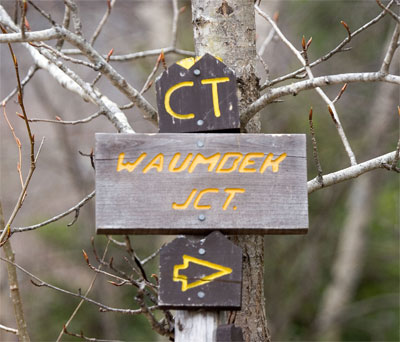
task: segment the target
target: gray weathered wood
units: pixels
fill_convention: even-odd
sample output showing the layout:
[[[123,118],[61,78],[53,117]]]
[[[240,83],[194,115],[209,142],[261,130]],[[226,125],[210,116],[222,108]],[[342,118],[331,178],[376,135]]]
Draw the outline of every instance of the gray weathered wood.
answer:
[[[192,66],[188,69],[176,63],[170,66],[156,81],[159,133],[220,131],[227,130],[239,132],[240,121],[239,116],[238,101],[236,93],[236,78],[234,72],[219,60],[208,54],[206,54]],[[167,111],[167,106],[174,113],[179,115],[175,116]]]
[[[239,234],[275,234],[306,233],[308,226],[308,216],[305,135],[221,134],[96,134],[96,224],[98,233],[123,234],[127,233],[166,234],[202,234],[217,229],[223,232]],[[226,173],[216,173],[217,165],[209,173],[207,165],[197,165],[190,174],[187,167],[183,172],[168,172],[168,165],[176,153],[181,153],[177,168],[191,152],[193,160],[198,153],[207,158],[220,152],[219,164],[226,153],[241,153],[240,162],[234,171]],[[262,164],[271,152],[274,160],[283,153],[288,154],[279,164],[279,170],[275,173],[270,166],[261,174],[260,169]],[[148,154],[133,171],[129,172],[126,168],[117,172],[118,157],[124,152],[123,163],[133,163],[144,153]],[[255,172],[239,172],[239,166],[247,153],[260,153],[261,158],[253,157],[244,171],[254,168]],[[222,206],[227,204],[229,192],[225,189],[244,189],[245,193],[236,193],[225,211]],[[186,209],[173,209],[173,203],[184,204],[193,190],[194,196]],[[153,162],[153,167],[144,173],[144,169],[160,152],[164,157],[162,171],[159,158]],[[198,208],[194,208],[194,202],[203,189],[215,189],[203,195],[198,204]],[[235,158],[231,157],[221,168],[227,170],[232,166]],[[200,206],[209,205],[209,209]]]
[[[224,324],[218,326],[216,336],[216,342],[243,342],[243,336],[242,329],[232,324]]]
[[[160,254],[160,263],[158,305],[165,308],[180,308],[191,309],[195,308],[214,309],[240,309],[241,303],[242,259],[242,250],[217,231],[202,239],[195,241],[187,237],[181,236],[162,248]]]
[[[185,311],[177,310],[175,317],[175,342],[216,342],[216,335],[219,319],[219,313],[210,311]]]

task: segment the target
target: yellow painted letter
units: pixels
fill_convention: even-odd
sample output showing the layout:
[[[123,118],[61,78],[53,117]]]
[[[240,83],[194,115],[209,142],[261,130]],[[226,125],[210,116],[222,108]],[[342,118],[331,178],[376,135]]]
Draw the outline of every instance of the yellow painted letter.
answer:
[[[211,207],[211,205],[199,205],[199,202],[204,194],[209,193],[217,193],[220,191],[216,188],[210,188],[200,191],[200,192],[194,202],[194,208],[199,210],[202,209],[210,209]]]
[[[206,158],[202,154],[198,153],[195,157],[188,170],[189,173],[192,173],[198,164],[209,164],[208,168],[208,172],[212,172],[217,163],[219,159],[221,154],[217,153],[211,156]]]
[[[214,112],[216,117],[220,117],[221,113],[220,112],[219,104],[218,91],[218,83],[230,82],[228,77],[221,77],[223,78],[205,79],[200,82],[203,84],[211,84],[212,86],[212,92],[213,104]]]
[[[177,204],[175,201],[172,205],[172,208],[176,210],[179,209],[185,209],[187,208],[194,197],[197,191],[197,189],[193,189],[186,201],[182,204]]]
[[[132,172],[136,167],[136,166],[140,164],[140,163],[147,155],[146,153],[142,153],[133,164],[128,162],[124,163],[124,161],[125,153],[120,153],[118,159],[117,168],[117,172],[119,172],[125,169],[126,170],[129,172]]]
[[[176,153],[169,164],[169,166],[168,170],[171,172],[181,172],[185,170],[188,166],[188,165],[192,158],[193,154],[191,153],[188,154],[180,166],[176,168],[176,165],[181,155],[180,153]]]
[[[173,92],[182,87],[192,87],[194,83],[192,81],[188,81],[186,82],[182,82],[177,84],[173,86],[166,92],[164,102],[166,111],[172,116],[178,119],[191,119],[195,117],[196,116],[192,113],[188,114],[181,114],[175,113],[172,109],[170,105],[170,99]]]
[[[244,173],[252,173],[257,171],[256,169],[252,168],[246,168],[246,166],[252,165],[256,162],[255,161],[250,159],[253,158],[260,158],[264,157],[264,154],[262,153],[247,153],[239,167],[239,172]]]
[[[234,171],[235,170],[236,170],[238,164],[243,157],[243,156],[241,153],[237,152],[227,152],[229,153],[225,153],[217,167],[216,172],[217,173],[229,173]],[[226,169],[223,168],[225,164],[230,157],[235,158],[235,159],[233,162],[231,167]]]
[[[241,188],[225,188],[227,189],[223,190],[229,194],[223,206],[223,210],[226,210],[233,199],[236,193],[244,193],[245,191],[245,189]],[[233,209],[236,210],[237,208],[238,207],[234,206]]]
[[[272,166],[272,170],[274,173],[278,172],[279,168],[279,164],[286,158],[287,154],[285,153],[281,154],[279,157],[272,161],[273,155],[272,153],[269,153],[263,163],[260,169],[260,173],[264,173],[265,170],[270,166]]]
[[[161,153],[160,153],[154,157],[143,170],[143,173],[147,173],[150,169],[154,168],[159,172],[161,172],[163,169],[164,155]]]

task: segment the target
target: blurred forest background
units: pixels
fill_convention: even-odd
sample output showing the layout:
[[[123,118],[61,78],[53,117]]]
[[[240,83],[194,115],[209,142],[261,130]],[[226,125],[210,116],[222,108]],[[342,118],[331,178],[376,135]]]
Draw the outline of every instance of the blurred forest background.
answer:
[[[399,269],[399,176],[383,169],[368,173],[357,179],[317,191],[309,196],[310,228],[306,236],[265,236],[265,286],[266,310],[273,341],[399,341]],[[116,132],[105,117],[101,116],[90,123],[71,126],[47,123],[31,123],[37,141],[46,138],[25,203],[13,226],[20,227],[40,222],[73,206],[94,189],[94,172],[89,159],[78,152],[88,154],[94,146],[94,132]],[[67,228],[74,215],[39,230],[11,236],[18,264],[47,282],[75,292],[79,289],[86,290],[94,275],[81,255],[83,248],[94,261],[91,243],[92,235],[99,255],[103,254],[107,241],[106,237],[95,235],[94,199],[81,209],[77,223]],[[345,21],[353,31],[382,11],[374,1],[273,1],[261,0],[261,8],[271,15],[279,11],[278,25],[297,48],[301,49],[302,36],[313,38],[308,54],[311,61],[332,49],[348,35],[339,21]],[[399,132],[399,87],[382,83],[350,84],[337,105],[342,122],[360,162],[396,149]],[[323,171],[329,173],[348,166],[348,160],[326,106],[313,90],[269,106],[261,112],[264,133],[305,133],[308,137],[308,180],[316,176],[309,131],[308,114],[312,105],[314,114],[314,125]],[[170,1],[130,1],[118,0],[96,45],[98,51],[107,54],[112,47],[119,54],[168,46],[171,40],[172,8]],[[34,287],[25,274],[19,273],[20,282],[28,328],[33,341],[54,341],[80,300],[45,288]],[[350,42],[351,50],[337,55],[313,69],[315,76],[346,72],[372,71],[379,68],[394,28],[394,21],[386,18]],[[77,120],[95,111],[95,107],[59,86],[40,69],[25,90],[25,105],[30,118]],[[85,303],[67,330],[94,337],[127,341],[167,341],[155,334],[144,317],[99,312],[97,307]],[[17,171],[18,151],[11,133],[1,112],[1,199],[5,216],[9,216],[20,190]],[[113,307],[134,308],[135,289],[131,287],[116,287],[108,283],[104,276],[99,275],[89,296]],[[262,55],[269,66],[271,79],[301,67],[295,57],[278,39],[273,39]],[[137,89],[141,88],[156,62],[157,55],[122,63],[111,62]],[[90,37],[107,7],[107,1],[78,1],[84,34]],[[16,86],[14,69],[7,44],[0,46],[0,100],[5,98]],[[179,1],[179,7],[187,6],[178,22],[178,48],[193,51],[190,1]],[[15,326],[9,295],[5,264],[0,262],[0,324]],[[22,142],[24,173],[29,168],[29,145],[23,121],[14,114],[20,110],[14,98],[6,107],[7,114]],[[133,246],[139,257],[146,257],[174,236],[130,236]],[[143,119],[139,111],[135,108],[124,111],[136,132],[156,132],[157,128]],[[64,6],[62,1],[34,1],[58,22],[62,21]],[[19,62],[21,75],[25,75],[32,63],[26,50],[14,43],[14,50]],[[125,250],[111,243],[107,253],[121,269],[130,268],[124,261]],[[117,104],[128,103],[103,77],[97,85]],[[49,25],[33,8],[29,8],[27,15],[32,30],[46,29]],[[257,17],[257,43],[261,44],[270,31],[268,24]],[[158,273],[157,257],[146,268],[149,274]],[[15,341],[15,336],[0,330],[0,341]],[[165,60],[169,65],[184,57],[168,53]],[[2,5],[12,14],[15,1],[1,0]],[[342,86],[325,88],[332,99],[336,96]],[[144,95],[155,106],[154,87]],[[89,80],[96,76],[95,72],[82,68],[83,75]],[[392,73],[399,75],[399,56],[397,52]],[[262,85],[265,79],[265,70],[260,63],[259,73]],[[62,341],[75,341],[74,337],[64,335]]]

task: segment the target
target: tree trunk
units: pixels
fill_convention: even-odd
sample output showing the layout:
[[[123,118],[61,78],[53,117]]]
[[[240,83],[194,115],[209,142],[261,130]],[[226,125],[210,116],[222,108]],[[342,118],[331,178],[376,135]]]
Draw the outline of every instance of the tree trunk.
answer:
[[[233,0],[229,1],[203,0],[192,0],[192,21],[194,29],[195,52],[198,57],[208,53],[221,58],[223,62],[235,71],[238,84],[239,106],[241,110],[259,97],[259,81],[255,74],[256,54],[254,0]],[[263,278],[264,256],[264,241],[263,236],[253,235],[255,236],[235,236],[231,240],[243,249],[243,276],[242,299],[242,310],[237,313],[233,322],[243,329],[245,341],[269,341],[264,305]],[[261,124],[258,114],[245,127],[241,127],[241,132],[259,133],[261,129]]]

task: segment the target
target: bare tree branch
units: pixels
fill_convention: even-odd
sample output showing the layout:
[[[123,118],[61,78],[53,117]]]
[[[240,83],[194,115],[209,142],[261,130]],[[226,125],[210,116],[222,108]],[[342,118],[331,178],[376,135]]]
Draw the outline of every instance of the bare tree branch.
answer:
[[[271,89],[250,105],[241,114],[241,121],[244,123],[248,122],[255,114],[275,100],[284,96],[291,95],[295,96],[303,91],[325,86],[348,83],[365,82],[386,82],[399,85],[400,83],[400,76],[390,74],[386,75],[379,72],[365,72],[363,73],[349,73],[316,77],[310,80],[310,79]]]
[[[38,66],[34,65],[30,67],[27,74],[23,80],[22,79],[21,84],[22,90],[26,84],[30,81],[35,74],[37,70],[39,70]],[[4,105],[18,92],[18,87],[15,87],[13,91],[2,100],[1,105],[5,106]]]
[[[33,123],[38,122],[51,123],[67,125],[75,125],[85,123],[87,123],[100,116],[106,114],[102,111],[99,111],[95,113],[86,118],[78,120],[68,121],[63,120],[59,119],[52,120],[50,119],[46,119],[34,118],[28,120]]]
[[[50,40],[55,39],[62,37],[56,28],[49,28],[51,29],[40,30],[42,31],[25,32],[25,37],[23,37],[21,33],[12,33],[4,34],[0,35],[0,43],[6,43],[29,42],[34,42]],[[3,18],[0,19],[3,20]]]
[[[117,61],[121,62],[130,61],[141,58],[152,56],[158,56],[162,51],[165,54],[173,53],[184,56],[195,57],[195,53],[191,51],[189,51],[178,49],[171,47],[166,47],[164,48],[156,49],[139,52],[122,55],[119,55],[111,56],[111,61]]]
[[[17,335],[18,335],[18,330],[13,328],[8,327],[0,324],[0,329],[14,334]]]
[[[380,0],[376,0],[377,4],[387,13],[391,15],[394,20],[398,23],[400,23],[400,17],[395,13],[388,7],[386,7],[382,4]]]
[[[116,1],[117,0],[110,0],[112,1],[108,1],[108,4],[106,12],[101,20],[94,33],[90,41],[90,45],[93,45],[100,34],[103,28],[107,21],[107,20],[111,13],[111,11]]]
[[[51,223],[55,222],[68,215],[71,213],[75,212],[83,206],[92,198],[94,197],[95,193],[95,191],[91,193],[83,199],[77,204],[66,211],[47,220],[38,224],[33,225],[24,227],[19,227],[11,228],[11,233],[16,233],[34,230],[45,226]]]
[[[80,334],[73,333],[68,331],[66,326],[64,326],[63,330],[63,334],[64,333],[67,335],[79,338],[82,340],[86,341],[95,342],[125,342],[123,341],[118,340],[112,339],[114,340],[109,340],[86,337],[83,333],[82,331]]]
[[[394,151],[378,157],[356,165],[341,170],[336,172],[325,175],[322,178],[323,184],[319,183],[317,177],[312,180],[308,181],[307,185],[309,194],[313,192],[322,188],[328,187],[332,185],[340,183],[347,180],[355,178],[369,171],[384,167],[384,164],[389,164],[394,160],[396,151]]]
[[[47,287],[62,293],[78,298],[82,299],[87,302],[95,305],[101,308],[101,312],[115,312],[132,315],[142,314],[142,309],[135,310],[127,309],[114,308],[98,302],[84,296],[79,293],[74,293],[69,291],[50,284],[42,280],[31,273],[19,265],[4,258],[0,256],[0,260],[13,265],[21,271],[30,277],[38,282],[38,283],[31,281],[35,286],[40,287]],[[153,306],[148,308],[149,310],[153,310],[157,309],[157,306]]]
[[[303,52],[304,58],[300,53],[293,45],[284,35],[273,20],[264,12],[256,5],[255,8],[258,13],[269,22],[277,34],[280,38],[289,48],[303,65],[304,66],[308,76],[311,80],[314,79],[314,76],[309,65],[307,55],[307,50],[311,40],[309,42],[306,47],[305,41],[303,36]],[[314,88],[323,100],[328,106],[332,112],[336,125],[338,132],[350,160],[351,164],[352,165],[358,164],[357,163],[356,159],[346,135],[342,126],[337,112],[334,104],[329,98],[322,90],[320,87]]]
[[[16,267],[9,263],[7,266],[7,272],[9,289],[11,302],[12,302],[15,320],[17,326],[18,336],[19,341],[24,342],[29,342],[30,340],[29,334],[27,329],[27,325],[23,309],[23,305],[16,268]],[[2,247],[5,258],[12,263],[15,262],[15,255],[12,248],[11,241],[7,239],[4,243]],[[4,229],[5,223],[1,200],[0,203],[0,227]]]
[[[50,33],[51,39],[63,37],[66,40],[73,45],[79,48],[94,64],[98,66],[99,70],[110,80],[112,84],[130,99],[138,108],[142,110],[146,118],[155,121],[157,116],[157,112],[150,103],[117,72],[97,51],[93,49],[91,45],[78,35],[76,35],[62,27],[56,27],[49,30],[54,30],[57,34],[53,37]],[[19,30],[12,22],[2,6],[0,6],[0,22],[8,26],[13,27],[14,31]],[[80,90],[74,89],[77,92],[84,98],[88,98]],[[0,42],[4,42],[1,39],[8,35],[0,35]],[[113,123],[116,124],[119,120],[114,120]],[[41,66],[47,70],[46,65]],[[41,40],[46,40],[43,36]],[[19,41],[25,41],[23,38]],[[59,64],[58,68],[62,68]],[[95,99],[91,98],[92,102]],[[112,116],[115,119],[115,115]]]
[[[309,113],[309,123],[311,136],[313,148],[313,155],[317,170],[317,180],[322,186],[323,184],[322,169],[318,154],[317,143],[316,141],[314,129],[312,117],[313,117],[313,111],[312,106]]]
[[[365,24],[355,31],[349,36],[344,39],[339,45],[325,55],[310,64],[310,67],[313,67],[327,60],[337,53],[344,51],[344,47],[349,43],[351,39],[379,21],[387,14],[383,10],[380,14]],[[261,86],[261,90],[262,90],[288,79],[290,79],[301,73],[305,71],[305,67],[303,67],[293,72],[266,83]],[[390,8],[394,2],[394,0],[391,0],[388,4],[386,8]]]
[[[56,342],[59,342],[64,332],[67,334],[66,329],[76,315],[80,308],[83,304],[84,300],[82,299],[77,306],[73,312],[70,317],[64,325],[62,330],[61,330],[57,339]],[[91,290],[97,278],[97,272],[93,277],[91,282],[88,288],[85,293],[85,297],[87,297]],[[104,261],[107,254],[109,245],[109,241],[108,241],[103,253],[102,260]],[[101,265],[98,267],[101,268]]]
[[[176,47],[177,39],[177,31],[179,15],[178,2],[178,0],[172,0],[173,13],[172,26],[172,38],[171,45],[174,49]]]
[[[393,58],[395,52],[398,47],[398,43],[400,34],[400,25],[399,22],[396,26],[386,54],[383,61],[380,71],[381,72],[386,74],[389,73],[389,68]]]
[[[71,12],[69,7],[67,6],[65,6],[65,8],[63,22],[62,26],[66,29],[70,28],[69,27],[71,16]],[[59,38],[56,44],[56,48],[57,50],[61,50],[64,43],[64,40]]]
[[[69,8],[71,12],[71,16],[73,21],[75,32],[78,36],[82,36],[82,26],[78,8],[74,0],[64,0],[65,5]]]

